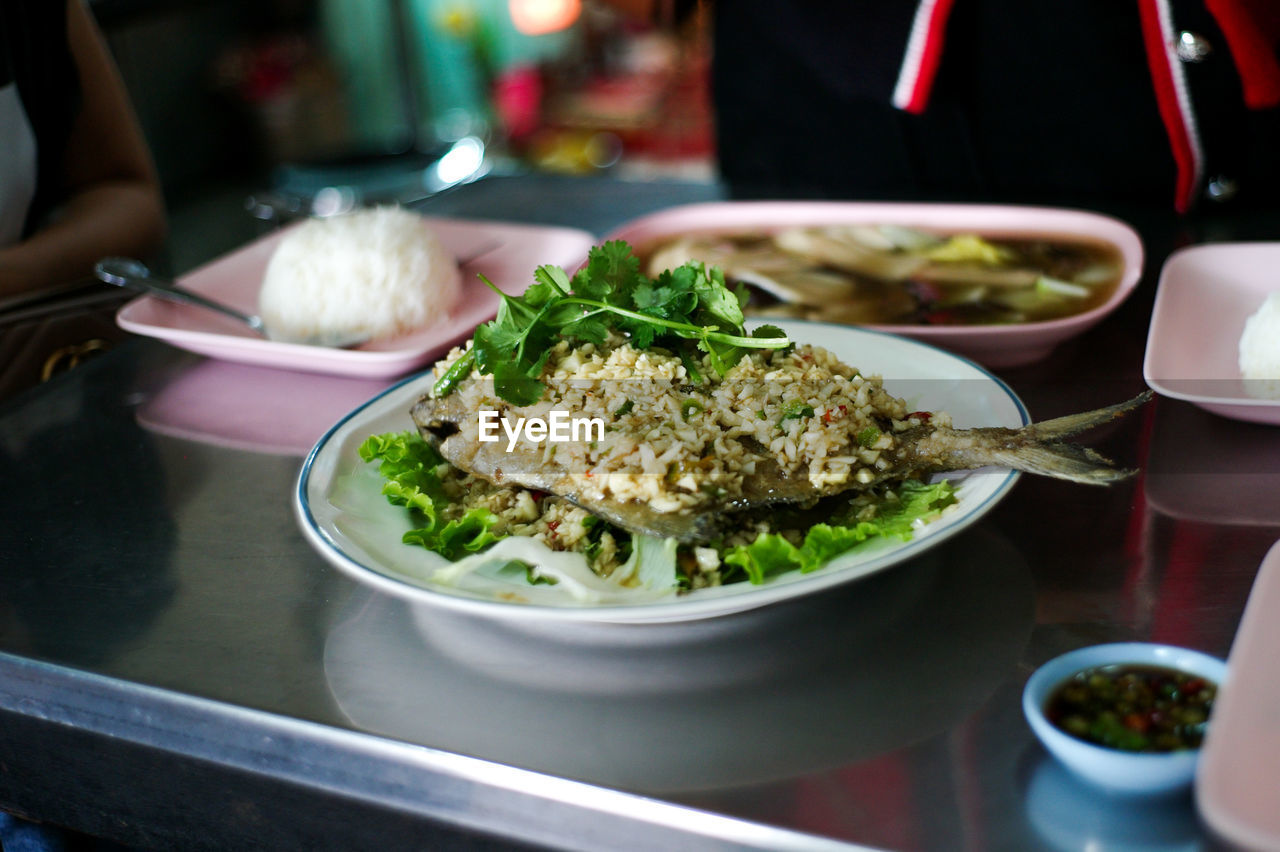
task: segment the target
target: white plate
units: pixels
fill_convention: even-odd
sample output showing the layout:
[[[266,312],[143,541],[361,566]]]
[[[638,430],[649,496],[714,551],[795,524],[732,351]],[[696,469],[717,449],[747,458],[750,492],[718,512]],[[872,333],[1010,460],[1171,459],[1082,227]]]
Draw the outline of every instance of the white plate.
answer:
[[[1152,389],[1165,396],[1185,400],[1224,417],[1261,423],[1280,424],[1280,399],[1251,395],[1238,367],[1239,340],[1247,318],[1258,310],[1267,295],[1280,290],[1280,243],[1225,243],[1190,247],[1173,253],[1162,269],[1150,325],[1144,362],[1144,378]]]
[[[812,593],[885,569],[922,553],[976,521],[1008,493],[1020,474],[1000,468],[956,474],[958,504],[906,542],[879,539],[833,560],[827,567],[809,574],[783,575],[761,585],[739,583],[634,603],[581,604],[557,587],[513,582],[509,589],[483,596],[431,581],[432,571],[447,564],[441,556],[399,541],[410,525],[407,512],[386,502],[375,466],[360,461],[357,448],[371,434],[414,429],[408,410],[428,386],[429,378],[419,376],[403,381],[349,414],[316,444],[304,463],[295,492],[295,511],[304,534],[324,557],[357,580],[413,601],[496,617],[620,623],[679,621],[718,616]],[[916,408],[948,411],[957,426],[1021,426],[1030,420],[1024,406],[1008,386],[976,364],[925,344],[876,332],[820,323],[788,321],[778,323],[795,341],[820,345],[865,373],[883,375],[886,388]]]
[[[483,274],[505,292],[522,293],[532,281],[533,270],[544,263],[576,268],[595,240],[590,233],[573,229],[495,222],[424,217],[449,252],[462,261],[463,287],[459,303],[445,320],[412,333],[346,350],[270,341],[231,319],[203,309],[146,295],[130,301],[117,312],[117,323],[127,331],[161,339],[177,347],[222,360],[303,371],[368,378],[390,378],[406,374],[443,355],[448,348],[496,313],[498,298],[477,276]],[[249,313],[256,313],[259,292],[269,260],[288,227],[252,242],[181,277],[180,285]]]

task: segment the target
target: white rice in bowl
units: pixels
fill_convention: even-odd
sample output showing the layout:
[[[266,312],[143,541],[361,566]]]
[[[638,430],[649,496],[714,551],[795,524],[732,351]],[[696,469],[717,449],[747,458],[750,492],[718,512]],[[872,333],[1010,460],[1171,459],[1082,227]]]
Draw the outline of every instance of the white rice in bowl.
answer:
[[[287,233],[270,258],[259,297],[259,311],[274,339],[303,339],[317,335],[354,335],[373,339],[397,336],[435,324],[446,317],[459,298],[461,279],[456,260],[445,248],[436,234],[420,216],[398,207],[389,206],[364,209],[331,218],[307,220]]]
[[[1272,293],[1256,312],[1247,319],[1239,343],[1239,365],[1246,389],[1252,395],[1265,398],[1280,398],[1280,293]]]

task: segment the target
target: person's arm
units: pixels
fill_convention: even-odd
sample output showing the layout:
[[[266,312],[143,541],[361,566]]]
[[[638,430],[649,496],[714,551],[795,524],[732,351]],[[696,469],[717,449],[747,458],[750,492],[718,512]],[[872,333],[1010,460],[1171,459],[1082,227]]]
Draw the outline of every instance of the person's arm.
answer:
[[[81,108],[74,120],[63,166],[69,197],[51,222],[26,240],[0,250],[0,298],[37,292],[43,289],[89,277],[94,263],[105,255],[144,256],[161,246],[167,229],[162,193],[156,171],[124,86],[104,40],[83,0],[68,0],[68,40],[82,90]]]

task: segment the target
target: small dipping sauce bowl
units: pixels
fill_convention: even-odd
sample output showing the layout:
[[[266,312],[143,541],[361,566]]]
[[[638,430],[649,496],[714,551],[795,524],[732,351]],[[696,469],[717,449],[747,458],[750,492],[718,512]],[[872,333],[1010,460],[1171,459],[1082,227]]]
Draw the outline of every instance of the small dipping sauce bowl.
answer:
[[[1105,644],[1081,648],[1052,659],[1034,672],[1023,690],[1023,711],[1032,729],[1047,749],[1064,765],[1082,779],[1113,792],[1140,794],[1158,794],[1171,793],[1188,787],[1193,780],[1200,753],[1199,747],[1165,751],[1138,751],[1097,744],[1070,734],[1055,725],[1049,718],[1048,705],[1060,688],[1079,673],[1104,667],[1165,669],[1206,681],[1216,688],[1221,686],[1227,674],[1227,667],[1224,661],[1201,652],[1169,645],[1132,642]]]

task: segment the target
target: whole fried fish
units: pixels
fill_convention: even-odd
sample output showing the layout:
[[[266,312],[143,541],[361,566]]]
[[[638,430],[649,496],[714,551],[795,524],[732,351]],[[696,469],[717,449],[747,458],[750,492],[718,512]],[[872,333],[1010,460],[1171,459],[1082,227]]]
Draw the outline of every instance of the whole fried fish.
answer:
[[[461,412],[452,399],[422,398],[410,412],[421,435],[436,445],[444,458],[457,467],[499,485],[515,485],[560,496],[628,532],[675,538],[682,543],[701,544],[716,541],[748,513],[784,506],[810,506],[823,498],[929,474],[997,466],[1091,485],[1105,485],[1131,476],[1134,471],[1119,469],[1093,450],[1067,443],[1064,439],[1118,418],[1149,400],[1150,391],[1126,401],[1099,409],[1014,428],[994,427],[958,429],[926,423],[895,434],[874,474],[818,483],[804,470],[789,470],[765,447],[748,438],[742,444],[753,455],[750,473],[730,488],[700,489],[698,505],[673,509],[651,500],[602,497],[590,483],[591,474],[557,461],[542,445],[477,440],[474,412]]]

